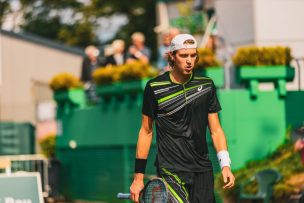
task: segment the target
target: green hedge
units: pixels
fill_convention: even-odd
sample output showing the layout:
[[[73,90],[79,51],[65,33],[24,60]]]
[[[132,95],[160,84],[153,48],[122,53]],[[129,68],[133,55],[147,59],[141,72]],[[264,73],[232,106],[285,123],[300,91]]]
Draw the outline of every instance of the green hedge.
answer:
[[[148,64],[144,64],[136,61],[136,62],[125,64],[118,66],[111,66],[103,67],[99,68],[93,72],[93,78],[94,82],[98,85],[107,84],[114,82],[121,81],[129,81],[152,77],[157,76],[158,72],[158,71]]]
[[[199,59],[195,67],[195,68],[200,69],[204,69],[210,67],[220,67],[222,66],[221,62],[220,62],[212,51],[211,49],[207,48],[198,48],[198,53]]]
[[[278,170],[282,176],[282,179],[274,186],[274,190],[273,195],[276,203],[282,203],[287,201],[291,195],[299,193],[303,189],[304,179],[304,174],[303,170],[304,166],[302,164],[300,155],[298,152],[294,152],[293,146],[293,142],[290,140],[281,146],[272,154],[266,159],[257,161],[253,161],[247,164],[246,167],[234,172],[236,179],[236,183],[235,187],[229,190],[222,190],[223,182],[221,174],[217,174],[215,184],[216,189],[225,197],[231,199],[236,200],[239,194],[240,183],[247,181],[251,177],[258,171],[268,168],[272,168]],[[245,189],[248,194],[254,194],[257,190],[257,184],[251,184],[253,185],[248,185]]]
[[[289,66],[292,59],[291,52],[290,48],[286,47],[279,46],[273,47],[264,47],[251,46],[247,47],[242,47],[238,49],[236,53],[233,57],[233,61],[235,65],[235,66],[239,67],[240,66],[261,66],[280,65]]]
[[[83,87],[83,83],[80,80],[80,79],[69,73],[61,73],[54,76],[49,83],[49,87],[54,91],[67,90],[73,88],[78,88]]]

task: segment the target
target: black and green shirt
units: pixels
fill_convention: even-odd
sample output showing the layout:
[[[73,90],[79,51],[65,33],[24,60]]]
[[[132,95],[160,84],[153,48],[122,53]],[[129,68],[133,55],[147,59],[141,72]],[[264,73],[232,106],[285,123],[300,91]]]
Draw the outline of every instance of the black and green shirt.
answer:
[[[178,84],[171,81],[169,72],[167,72],[149,81],[145,87],[143,103],[142,113],[150,117],[155,121],[157,138],[157,155],[155,164],[157,168],[165,168],[172,171],[201,172],[208,171],[212,169],[211,163],[208,157],[208,151],[206,139],[206,131],[208,123],[208,113],[220,112],[221,108],[216,93],[216,89],[213,82],[210,78],[201,76],[193,73],[189,81],[183,84]]]

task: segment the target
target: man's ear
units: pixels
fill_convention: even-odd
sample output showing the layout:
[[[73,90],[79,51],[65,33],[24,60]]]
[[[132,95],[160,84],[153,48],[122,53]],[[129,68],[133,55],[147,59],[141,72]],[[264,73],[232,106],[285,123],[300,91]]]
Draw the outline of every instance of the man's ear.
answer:
[[[168,52],[168,59],[169,57],[172,61],[174,59],[173,54],[172,52]]]

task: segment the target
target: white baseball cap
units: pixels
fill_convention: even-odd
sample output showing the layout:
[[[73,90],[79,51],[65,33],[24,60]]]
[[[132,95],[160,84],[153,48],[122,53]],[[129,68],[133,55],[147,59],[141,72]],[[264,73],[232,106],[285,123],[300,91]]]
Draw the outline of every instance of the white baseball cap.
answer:
[[[197,48],[197,43],[195,39],[192,35],[188,34],[177,34],[172,40],[169,48],[169,52],[171,52],[182,49],[188,49]],[[193,44],[185,43],[188,40],[193,40],[194,42]]]

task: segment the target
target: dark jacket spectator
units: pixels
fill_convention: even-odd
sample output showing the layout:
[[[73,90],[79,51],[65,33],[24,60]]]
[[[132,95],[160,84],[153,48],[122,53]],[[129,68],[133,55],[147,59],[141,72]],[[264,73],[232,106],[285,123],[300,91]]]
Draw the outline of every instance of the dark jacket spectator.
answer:
[[[106,57],[105,62],[105,66],[110,65],[121,65],[125,63],[126,61],[125,44],[123,40],[114,40],[112,44],[113,52],[113,54],[109,56]]]
[[[98,57],[100,52],[99,51],[95,46],[89,45],[91,46],[86,47],[85,52],[86,55],[83,60],[82,64],[81,77],[81,81],[85,82],[83,83],[91,82],[92,78],[92,74],[94,70],[98,68],[100,66],[100,62]]]

